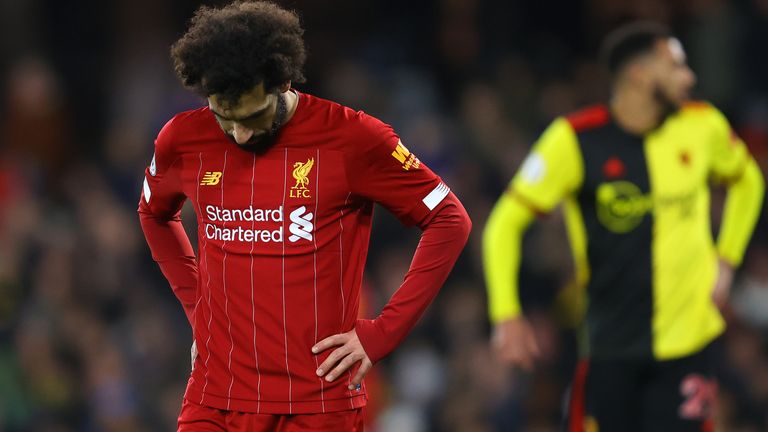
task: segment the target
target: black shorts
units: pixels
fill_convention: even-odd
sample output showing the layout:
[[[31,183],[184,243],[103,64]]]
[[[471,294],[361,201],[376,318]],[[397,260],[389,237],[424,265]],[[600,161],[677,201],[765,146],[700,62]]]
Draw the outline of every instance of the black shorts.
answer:
[[[715,378],[715,347],[711,344],[699,352],[687,357],[668,361],[642,360],[583,360],[578,364],[571,389],[564,429],[569,432],[705,432],[714,430],[713,413],[717,395],[717,382]]]

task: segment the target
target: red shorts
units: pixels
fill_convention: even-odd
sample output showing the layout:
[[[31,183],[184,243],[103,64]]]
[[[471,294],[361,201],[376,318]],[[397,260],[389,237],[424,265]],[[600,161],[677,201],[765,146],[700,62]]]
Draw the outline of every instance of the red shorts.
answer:
[[[262,414],[228,411],[202,406],[184,399],[178,421],[178,432],[297,432],[302,431],[313,432],[364,432],[363,408],[350,410],[326,413],[289,415],[285,414]]]

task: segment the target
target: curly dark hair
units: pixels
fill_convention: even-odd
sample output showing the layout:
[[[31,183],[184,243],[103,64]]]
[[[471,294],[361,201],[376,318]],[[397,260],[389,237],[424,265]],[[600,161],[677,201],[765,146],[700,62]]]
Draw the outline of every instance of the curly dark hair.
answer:
[[[306,56],[303,35],[304,31],[296,14],[268,1],[255,1],[241,0],[220,8],[202,6],[196,11],[186,32],[170,49],[176,75],[186,87],[205,97],[215,94],[224,102],[234,105],[244,93],[263,81],[267,91],[273,91],[288,81],[305,82],[302,70]]]

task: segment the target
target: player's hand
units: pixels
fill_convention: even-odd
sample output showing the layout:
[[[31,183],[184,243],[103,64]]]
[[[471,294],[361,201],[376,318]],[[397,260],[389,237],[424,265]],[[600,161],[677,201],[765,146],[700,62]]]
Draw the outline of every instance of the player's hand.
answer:
[[[492,338],[492,348],[498,358],[504,363],[519,367],[529,371],[533,368],[533,363],[540,355],[540,350],[536,341],[533,330],[529,322],[522,315],[508,320],[501,321],[494,326]]]
[[[712,300],[721,311],[727,303],[730,293],[733,277],[733,269],[731,265],[720,258],[719,262],[718,273],[716,283],[712,293]]]
[[[361,362],[360,366],[352,380],[349,386],[350,391],[359,387],[365,375],[371,368],[373,364],[364,350],[354,329],[346,333],[334,335],[324,339],[312,347],[312,352],[316,355],[332,347],[336,347],[326,360],[321,364],[316,372],[319,377],[325,376],[326,381],[332,382],[348,369],[357,363]]]

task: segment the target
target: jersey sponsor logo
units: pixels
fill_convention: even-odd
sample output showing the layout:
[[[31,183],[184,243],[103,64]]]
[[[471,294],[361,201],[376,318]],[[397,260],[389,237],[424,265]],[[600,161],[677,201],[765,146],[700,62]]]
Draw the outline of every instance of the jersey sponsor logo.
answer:
[[[314,164],[314,159],[310,158],[305,162],[295,162],[293,165],[292,177],[296,180],[296,184],[291,187],[289,195],[292,198],[311,198],[310,192],[307,186],[309,185],[310,181],[308,176]]]
[[[206,171],[199,185],[213,186],[219,183],[222,176],[222,172]]]
[[[149,174],[154,177],[156,174],[156,158],[154,153],[152,158],[151,163],[149,167]]]
[[[679,389],[684,400],[677,412],[681,418],[691,420],[704,420],[712,416],[717,399],[717,390],[718,386],[716,381],[697,374],[689,374],[682,381]]]
[[[207,204],[206,209],[206,215],[209,221],[214,222],[236,222],[240,221],[271,222],[283,222],[283,215],[282,206],[272,209],[255,208],[251,206],[240,209],[229,209]]]
[[[521,178],[526,182],[530,184],[535,184],[542,180],[542,179],[546,173],[546,165],[544,159],[537,153],[531,153],[525,159],[520,169]]]
[[[204,228],[205,237],[212,240],[227,241],[254,242],[270,243],[274,242],[279,243],[283,241],[283,206],[271,209],[255,208],[251,206],[239,209],[229,209],[207,204],[205,211],[205,215],[208,220]],[[215,222],[251,222],[249,229],[241,226],[228,227],[219,225]],[[275,223],[281,224],[278,228],[273,230]],[[258,226],[254,222],[266,223]]]
[[[203,217],[207,219],[204,228],[204,233],[207,239],[222,241],[256,242],[267,243],[283,243],[283,227],[284,213],[282,205],[275,208],[257,208],[251,207],[234,209],[224,208],[213,205],[207,205]],[[300,206],[289,213],[290,224],[288,228],[291,235],[287,238],[290,242],[294,243],[302,239],[312,242],[314,226],[312,222],[314,215],[304,206]],[[251,222],[240,225],[236,223]]]
[[[599,220],[604,227],[610,231],[619,234],[628,232],[639,226],[645,215],[657,209],[664,212],[674,211],[676,206],[679,218],[686,219],[694,217],[697,210],[697,191],[693,190],[675,195],[658,195],[644,194],[637,185],[626,181],[605,182],[598,186],[596,192],[597,214]]]
[[[689,191],[674,195],[669,195],[659,196],[655,198],[655,204],[658,208],[666,210],[672,207],[678,207],[678,213],[679,217],[684,219],[691,218],[696,214],[697,206],[697,202],[698,194],[696,189]]]
[[[639,187],[631,182],[622,181],[603,183],[599,185],[596,192],[597,214],[599,220],[605,228],[614,233],[626,233],[639,226],[645,215],[653,209],[653,201],[650,194],[643,194]]]
[[[238,226],[231,228],[223,227],[209,223],[205,225],[205,234],[207,239],[222,241],[232,241],[260,243],[281,243],[283,240],[283,230],[282,226],[275,230],[263,229],[251,229]]]
[[[401,141],[399,141],[395,149],[391,154],[396,160],[402,164],[402,168],[406,171],[413,169],[419,169],[421,161],[413,154],[403,145]]]
[[[308,212],[305,206],[301,206],[292,211],[289,216],[291,222],[289,229],[291,236],[288,237],[291,242],[296,242],[301,239],[309,241],[313,241],[313,235],[312,233],[314,226],[312,222],[313,216],[313,212]]]

